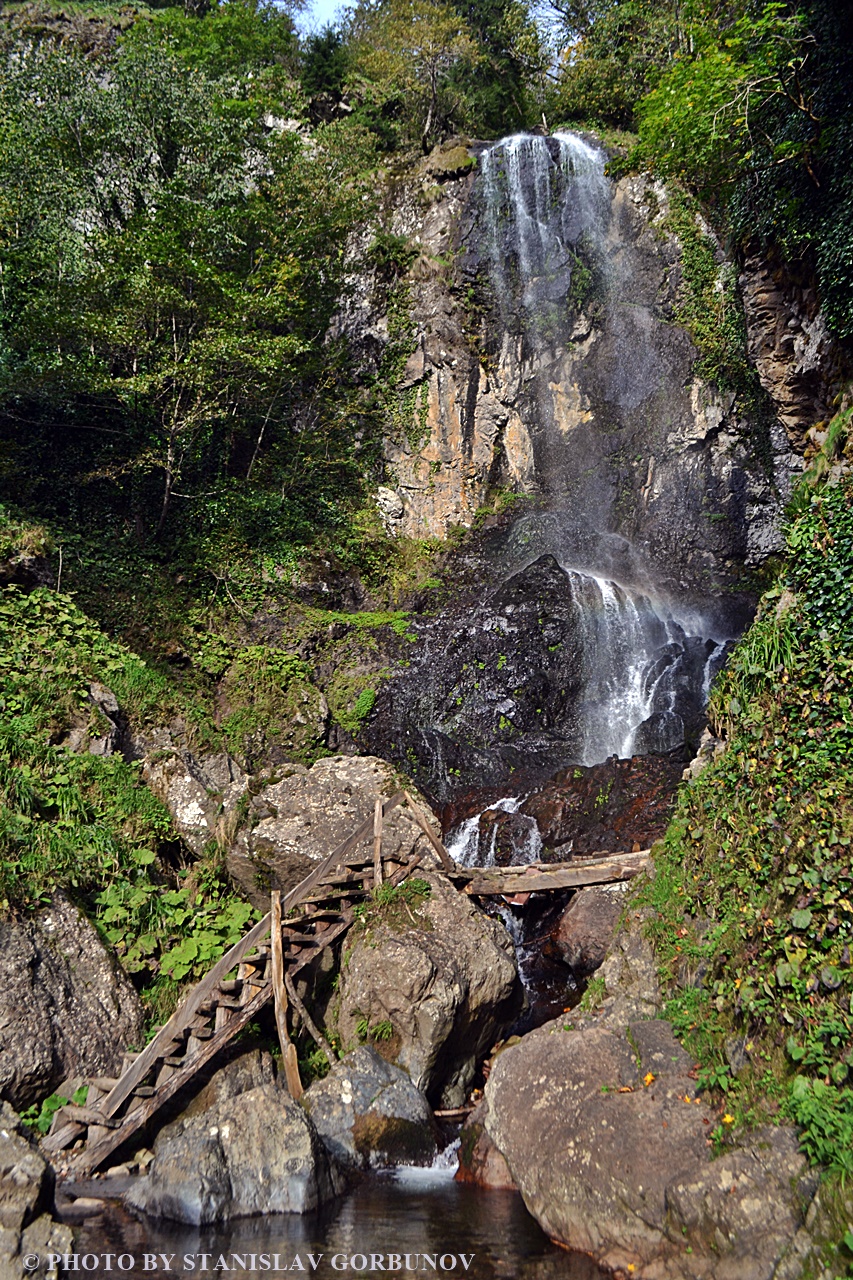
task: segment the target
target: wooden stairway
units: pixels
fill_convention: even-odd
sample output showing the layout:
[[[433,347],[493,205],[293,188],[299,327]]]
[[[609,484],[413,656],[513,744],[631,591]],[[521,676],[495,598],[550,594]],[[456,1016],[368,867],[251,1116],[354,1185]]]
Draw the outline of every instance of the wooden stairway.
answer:
[[[306,1027],[333,1060],[329,1049],[295,992],[292,979],[324,949],[337,940],[354,923],[356,903],[385,882],[395,886],[409,877],[425,856],[424,846],[405,862],[383,858],[381,848],[384,819],[398,804],[405,803],[439,858],[444,871],[459,891],[475,895],[505,895],[547,891],[630,878],[648,865],[648,852],[607,855],[550,866],[463,869],[454,864],[413,797],[403,790],[384,803],[377,800],[374,814],[282,899],[279,893],[272,894],[271,910],[209,970],[141,1053],[125,1055],[125,1065],[119,1079],[93,1078],[85,1106],[66,1105],[57,1112],[50,1132],[41,1145],[53,1157],[73,1145],[66,1165],[77,1176],[94,1171],[131,1138],[273,1000],[288,1087],[295,1098],[301,1093],[295,1049],[290,1040],[287,1022],[288,1003],[294,1007]],[[372,835],[372,847],[363,848]]]
[[[399,884],[413,872],[423,857],[423,849],[403,864],[381,857],[383,819],[401,802],[406,803],[429,840],[452,865],[409,793],[401,792],[384,803],[377,801],[375,813],[283,898],[273,895],[273,909],[235,944],[188,994],[178,1009],[140,1054],[126,1056],[125,1067],[118,1080],[96,1079],[90,1082],[86,1106],[63,1106],[42,1146],[52,1156],[83,1140],[86,1145],[70,1154],[69,1166],[77,1175],[95,1170],[136,1133],[246,1026],[270,1000],[274,1000],[286,1066],[289,1047],[295,1065],[295,1050],[287,1043],[286,1004],[293,977],[353,924],[355,904],[380,883]],[[281,921],[280,948],[271,927],[273,915]],[[358,848],[373,835],[373,846],[366,854]],[[299,1011],[317,1035],[303,1006]]]

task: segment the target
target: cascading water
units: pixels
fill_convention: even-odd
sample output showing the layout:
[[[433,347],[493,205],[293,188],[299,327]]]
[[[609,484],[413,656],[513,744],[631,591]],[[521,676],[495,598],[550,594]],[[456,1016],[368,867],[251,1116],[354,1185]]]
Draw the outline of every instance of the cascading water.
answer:
[[[594,765],[614,756],[626,758],[652,750],[665,752],[685,741],[685,707],[697,710],[704,703],[726,647],[726,640],[707,635],[705,620],[695,615],[678,622],[670,608],[641,592],[627,590],[614,581],[567,568],[566,573],[573,598],[578,607],[578,633],[583,655],[583,692],[579,709],[578,764]]]
[[[603,227],[609,204],[608,182],[604,174],[605,155],[575,135],[560,133],[550,136],[512,135],[485,151],[481,161],[481,181],[492,282],[505,321],[513,308],[521,307],[523,327],[542,332],[553,319],[551,304],[564,304],[567,298],[578,295],[580,279],[587,279],[592,264],[599,258]]]
[[[461,867],[487,867],[496,865],[496,846],[499,829],[497,825],[493,825],[486,835],[482,830],[484,814],[503,813],[518,815],[518,823],[523,827],[523,835],[515,837],[514,865],[528,865],[536,862],[542,851],[542,841],[535,819],[519,812],[526,797],[503,797],[462,823],[447,836],[446,847],[449,854]]]
[[[725,467],[712,457],[712,419],[697,418],[700,391],[690,392],[696,353],[674,320],[673,246],[649,231],[661,195],[642,211],[643,183],[619,188],[605,175],[606,153],[582,137],[562,134],[508,136],[481,151],[460,244],[461,267],[483,303],[482,370],[464,391],[472,419],[460,419],[459,436],[469,435],[479,447],[501,429],[506,468],[496,445],[493,474],[530,494],[513,520],[505,520],[475,543],[476,567],[449,609],[414,623],[420,637],[408,670],[380,691],[370,744],[411,770],[433,799],[448,806],[450,851],[464,866],[522,863],[564,852],[628,847],[638,838],[622,825],[622,814],[643,812],[634,827],[646,839],[666,818],[666,799],[684,763],[675,756],[700,733],[710,684],[748,615],[749,603],[736,595],[738,555],[729,538],[743,516],[735,504],[747,490],[732,470],[733,445],[726,444]],[[600,802],[598,832],[544,814],[537,792],[560,773],[570,806],[596,803],[596,779],[583,772],[651,755],[663,763],[611,770],[612,791],[625,797],[620,813]],[[450,422],[463,392],[454,382],[455,401],[441,402]]]

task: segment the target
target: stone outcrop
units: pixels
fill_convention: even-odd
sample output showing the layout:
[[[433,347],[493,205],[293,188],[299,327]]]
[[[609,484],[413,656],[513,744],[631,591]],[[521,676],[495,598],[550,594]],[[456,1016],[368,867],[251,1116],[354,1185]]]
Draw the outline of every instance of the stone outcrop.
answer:
[[[673,1035],[670,1025],[656,1016],[660,999],[651,952],[635,922],[617,938],[601,970],[605,987],[604,1001],[594,1013],[574,1013],[533,1031],[497,1056],[486,1084],[486,1132],[505,1159],[531,1213],[553,1239],[589,1253],[618,1274],[649,1280],[767,1280],[786,1273],[784,1258],[797,1256],[807,1208],[817,1188],[817,1177],[799,1152],[795,1130],[781,1126],[748,1134],[716,1160],[711,1159],[709,1133],[720,1117],[697,1092],[693,1063]]]
[[[730,578],[726,560],[761,559],[778,544],[779,501],[743,442],[751,433],[731,395],[721,395],[692,374],[697,354],[687,334],[672,322],[681,281],[679,245],[667,227],[667,191],[644,176],[626,177],[608,186],[595,231],[607,270],[587,298],[580,296],[569,274],[550,286],[566,303],[566,318],[542,342],[519,332],[505,316],[497,318],[488,258],[492,243],[481,171],[485,145],[471,148],[479,167],[435,188],[427,178],[394,208],[394,228],[420,249],[411,284],[417,328],[408,384],[416,389],[412,429],[403,437],[386,440],[386,459],[403,512],[394,514],[393,527],[412,536],[445,535],[456,524],[470,525],[490,486],[499,481],[536,495],[549,509],[581,504],[588,528],[613,530],[643,548],[661,576],[679,584]],[[782,486],[796,464],[781,431],[769,442]],[[583,200],[585,194],[570,189],[566,201]],[[806,337],[805,346],[817,353],[816,337]]]
[[[479,1064],[519,1011],[522,996],[511,939],[501,924],[489,918],[441,877],[425,872],[433,891],[406,925],[390,927],[379,916],[366,930],[350,933],[348,954],[341,971],[338,1030],[345,1044],[356,1041],[358,1024],[390,1023],[393,1035],[380,1046],[384,1055],[407,1071],[415,1085],[436,1105],[454,1107],[464,1102]]]
[[[376,799],[387,799],[398,789],[395,770],[379,758],[339,756],[322,759],[310,768],[293,764],[283,769],[279,780],[253,786],[247,823],[236,839],[227,858],[231,875],[255,905],[268,907],[270,888],[290,889],[374,813]],[[420,829],[407,807],[398,805],[389,815],[383,829],[383,855],[407,860],[418,842],[426,843]]]
[[[740,278],[740,285],[747,325],[749,357],[774,404],[789,441],[800,454],[806,449],[812,429],[824,426],[833,415],[831,402],[841,380],[840,353],[825,325],[814,286],[798,286],[779,263],[770,262],[757,253],[747,255]]]
[[[400,1164],[429,1164],[437,1150],[435,1121],[426,1097],[415,1086],[406,1072],[385,1060],[370,1046],[361,1046],[347,1055],[325,1078],[312,1084],[305,1092],[302,1101],[330,1155],[341,1165],[359,1169]]]
[[[550,936],[550,943],[561,959],[578,974],[588,976],[600,967],[610,946],[625,904],[625,884],[588,887],[580,890],[571,901]]]
[[[75,1076],[115,1076],[120,1069],[124,1049],[142,1040],[143,1012],[136,992],[85,916],[59,893],[48,907],[25,919],[0,921],[0,1095],[19,1110],[42,1099],[67,1078]]]
[[[16,1113],[8,1103],[0,1101],[0,1274],[6,1280],[24,1280],[24,1276],[35,1276],[39,1280],[52,1280],[58,1273],[56,1266],[48,1267],[48,1254],[66,1254],[72,1246],[72,1229],[54,1221],[51,1215],[54,1205],[54,1172],[25,1131]],[[24,1265],[24,1258],[38,1258],[36,1266]]]
[[[311,1212],[338,1194],[346,1184],[343,1176],[329,1156],[306,1112],[272,1078],[268,1059],[250,1053],[217,1074],[180,1117],[160,1131],[155,1143],[153,1160],[147,1177],[139,1180],[124,1198],[129,1207],[145,1214],[198,1225],[267,1214]]]
[[[198,857],[218,834],[226,837],[229,832],[227,823],[247,787],[247,776],[237,762],[227,753],[196,755],[181,746],[180,738],[167,729],[156,729],[133,739],[132,753],[141,760],[144,781],[171,813],[176,829],[188,846]]]
[[[483,1098],[466,1119],[460,1136],[459,1165],[454,1180],[490,1189],[505,1190],[518,1190],[506,1160],[491,1138],[486,1127],[486,1120],[488,1113],[488,1104]]]

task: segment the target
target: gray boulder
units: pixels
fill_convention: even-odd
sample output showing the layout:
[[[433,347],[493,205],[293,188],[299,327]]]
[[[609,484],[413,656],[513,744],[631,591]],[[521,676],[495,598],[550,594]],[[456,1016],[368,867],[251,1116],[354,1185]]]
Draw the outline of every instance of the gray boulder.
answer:
[[[51,1217],[54,1201],[54,1172],[24,1130],[16,1113],[8,1103],[0,1102],[0,1274],[7,1280],[21,1280],[25,1276],[47,1277],[56,1275],[56,1269],[48,1269],[46,1259],[48,1253],[64,1254],[71,1249],[72,1235],[70,1228],[57,1223]],[[29,1255],[40,1256],[38,1267],[24,1270],[23,1259]]]
[[[416,1088],[405,1071],[387,1062],[370,1046],[362,1046],[349,1054],[323,1079],[311,1085],[302,1100],[330,1154],[343,1165],[360,1168],[405,1164],[428,1164],[437,1150],[435,1121],[426,1097]]]
[[[368,928],[350,933],[351,950],[341,970],[338,1029],[345,1045],[357,1041],[357,1029],[365,1018],[369,1027],[389,1021],[394,1032],[382,1049],[388,1058],[407,1070],[415,1086],[436,1103],[449,1108],[464,1103],[478,1065],[516,1017],[523,1000],[512,942],[502,924],[486,916],[469,898],[455,890],[444,877],[428,870],[424,875],[431,885],[431,894],[406,925],[384,923],[381,914]]]
[[[266,1214],[310,1212],[342,1191],[346,1180],[328,1155],[308,1115],[273,1078],[270,1056],[255,1051],[243,1054],[212,1076],[179,1117],[160,1132],[154,1146],[154,1158],[147,1177],[139,1180],[124,1198],[129,1207],[149,1215],[198,1225]]]
[[[232,757],[224,753],[197,756],[183,748],[168,729],[156,729],[134,739],[133,752],[142,760],[144,781],[171,813],[176,829],[189,847],[199,856],[214,837],[229,837],[233,829],[234,811],[248,784],[247,776]]]
[[[124,1048],[142,1040],[143,1012],[138,996],[112,955],[107,952],[89,920],[61,894],[56,894],[50,906],[27,918],[0,920],[0,1095],[20,1110],[44,1097],[70,1076],[114,1076],[120,1071]]]
[[[654,1280],[771,1280],[802,1245],[806,1212],[818,1183],[798,1149],[795,1131],[784,1126],[751,1134],[717,1160],[712,1160],[708,1135],[719,1117],[697,1092],[690,1058],[674,1037],[670,1024],[654,1016],[659,996],[651,951],[632,917],[630,926],[618,935],[600,971],[605,981],[605,997],[596,1012],[577,1012],[537,1029],[497,1056],[486,1085],[485,1131],[507,1162],[529,1210],[551,1238],[595,1257],[604,1267]]]
[[[340,756],[324,758],[309,768],[299,765],[285,765],[283,777],[260,788],[253,783],[249,821],[235,841],[228,856],[228,871],[254,904],[265,911],[269,906],[269,888],[277,887],[287,892],[367,819],[372,818],[377,798],[386,799],[398,789],[395,771],[389,764],[375,757]],[[399,805],[389,814],[383,830],[383,856],[408,859],[419,839],[423,842],[421,831],[407,807]]]
[[[614,935],[625,900],[625,884],[584,887],[575,895],[562,915],[551,937],[559,957],[579,974],[588,975],[598,969],[603,962]]]

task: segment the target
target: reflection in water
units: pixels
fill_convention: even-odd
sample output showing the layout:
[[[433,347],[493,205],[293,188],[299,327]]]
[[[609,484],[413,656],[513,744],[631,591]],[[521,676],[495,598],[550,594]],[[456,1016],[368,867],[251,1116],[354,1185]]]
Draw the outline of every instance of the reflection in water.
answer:
[[[233,1275],[266,1280],[276,1272],[260,1269],[259,1255],[279,1255],[280,1273],[314,1275],[321,1280],[388,1271],[388,1254],[398,1254],[413,1264],[417,1254],[417,1272],[398,1268],[396,1275],[471,1277],[475,1280],[600,1280],[602,1273],[585,1256],[566,1253],[551,1244],[525,1210],[520,1196],[512,1192],[487,1191],[453,1182],[451,1169],[404,1169],[366,1179],[344,1200],[314,1215],[291,1215],[239,1220],[227,1225],[199,1228],[156,1220],[136,1220],[117,1208],[86,1221],[76,1236],[75,1247],[79,1254],[127,1253],[136,1259],[135,1268],[121,1273],[134,1280],[149,1276],[204,1275],[198,1255],[208,1254],[206,1274],[220,1276],[227,1272],[216,1268],[221,1254]],[[160,1261],[156,1272],[144,1270],[143,1253],[174,1255],[168,1271]],[[369,1270],[371,1254],[379,1255],[386,1265]],[[185,1270],[183,1258],[194,1255],[196,1271]],[[354,1258],[358,1269],[341,1269],[341,1254],[346,1262]],[[322,1258],[313,1271],[307,1254]],[[473,1256],[466,1271],[460,1255]],[[304,1270],[292,1266],[298,1254]],[[238,1266],[232,1265],[232,1253],[238,1256]]]

